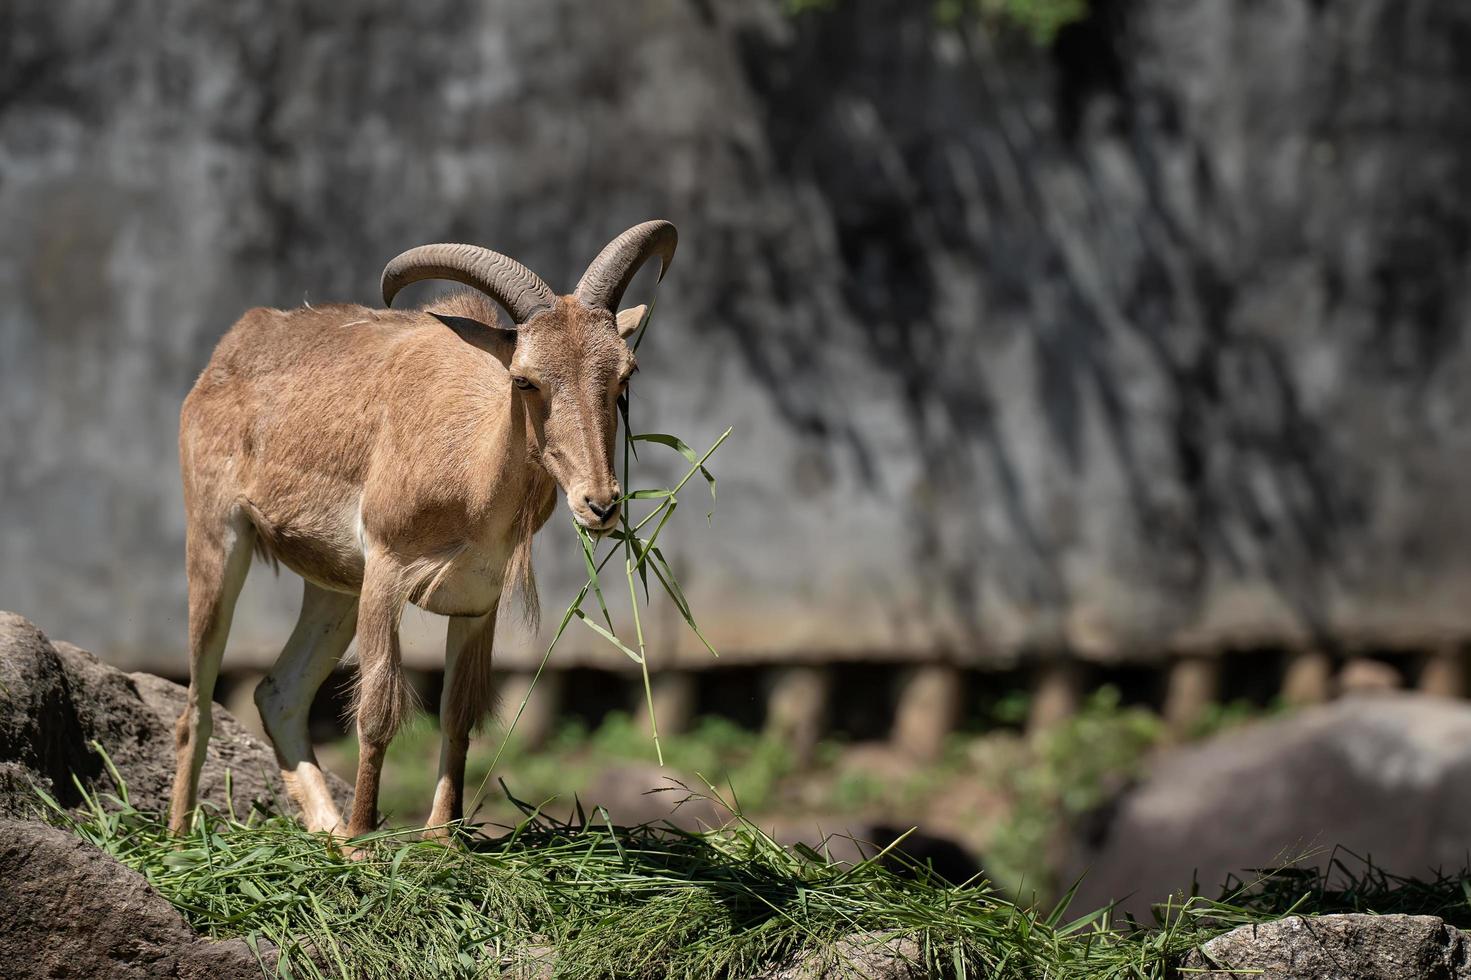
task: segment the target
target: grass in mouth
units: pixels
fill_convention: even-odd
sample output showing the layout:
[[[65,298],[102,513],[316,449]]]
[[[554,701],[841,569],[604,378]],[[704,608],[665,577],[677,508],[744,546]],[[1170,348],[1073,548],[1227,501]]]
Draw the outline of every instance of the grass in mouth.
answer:
[[[711,502],[706,521],[712,521],[717,481],[707,464],[733,431],[729,427],[702,453],[697,453],[683,439],[668,433],[634,433],[631,420],[632,388],[619,395],[617,405],[621,423],[623,495],[617,525],[604,535],[613,545],[599,558],[599,541],[577,522],[573,522],[588,579],[567,607],[533,675],[530,689],[535,687],[568,626],[576,619],[639,667],[654,753],[661,767],[664,760],[654,702],[639,596],[641,585],[646,606],[651,600],[650,573],[681,619],[713,657],[719,655],[700,628],[674,570],[657,542],[681,503],[678,495],[698,475],[707,487]],[[636,488],[633,470],[638,444],[660,446],[678,453],[690,467],[673,486]],[[628,610],[633,629],[632,646],[620,636],[600,576],[621,552],[623,559],[623,581],[628,593]],[[529,688],[512,718],[488,769],[494,771],[532,694]],[[628,344],[636,352],[645,337],[656,303],[651,299]],[[466,811],[474,817],[485,798],[485,781],[480,782]],[[639,518],[631,513],[635,504],[650,508]],[[591,596],[597,602],[592,613],[582,608]]]

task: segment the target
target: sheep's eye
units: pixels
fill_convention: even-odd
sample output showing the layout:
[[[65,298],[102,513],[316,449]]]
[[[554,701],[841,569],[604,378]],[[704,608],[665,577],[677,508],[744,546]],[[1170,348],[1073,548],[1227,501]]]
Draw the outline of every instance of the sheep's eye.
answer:
[[[535,390],[535,385],[529,379],[523,376],[513,376],[512,381],[516,388],[524,390]]]

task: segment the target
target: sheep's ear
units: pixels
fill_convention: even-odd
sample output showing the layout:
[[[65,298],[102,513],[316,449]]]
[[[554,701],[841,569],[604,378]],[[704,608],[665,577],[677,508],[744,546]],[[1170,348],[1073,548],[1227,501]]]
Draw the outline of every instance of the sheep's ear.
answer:
[[[507,366],[514,353],[519,334],[515,327],[509,327],[500,322],[488,324],[465,317],[438,313],[430,313],[438,320],[453,331],[465,342],[490,353]]]
[[[617,315],[617,327],[620,337],[626,339],[634,333],[642,322],[647,310],[647,305],[641,305],[620,311]]]

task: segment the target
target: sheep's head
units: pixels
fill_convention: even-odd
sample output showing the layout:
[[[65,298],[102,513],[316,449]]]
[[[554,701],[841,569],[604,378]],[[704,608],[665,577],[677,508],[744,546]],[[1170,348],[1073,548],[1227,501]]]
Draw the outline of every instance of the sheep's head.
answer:
[[[621,493],[613,464],[618,418],[617,403],[637,365],[625,339],[639,326],[645,307],[617,312],[618,302],[641,265],[657,254],[663,278],[678,242],[675,227],[667,221],[649,221],[631,228],[607,245],[589,266],[571,295],[558,296],[528,268],[501,254],[477,246],[444,244],[422,246],[399,255],[386,266],[381,284],[386,305],[404,285],[426,278],[450,279],[475,287],[501,304],[512,315],[514,350],[508,364],[513,404],[525,411],[536,457],[563,490],[577,522],[592,531],[610,530],[618,519]]]

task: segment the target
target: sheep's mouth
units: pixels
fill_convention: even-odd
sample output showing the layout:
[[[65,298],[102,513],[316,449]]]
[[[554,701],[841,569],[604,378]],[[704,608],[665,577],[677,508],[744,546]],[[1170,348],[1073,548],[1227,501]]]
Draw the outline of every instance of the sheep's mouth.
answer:
[[[574,518],[579,527],[595,538],[601,539],[615,529],[619,523],[620,514],[617,510],[604,519],[598,519],[590,520],[580,512],[574,510]]]

